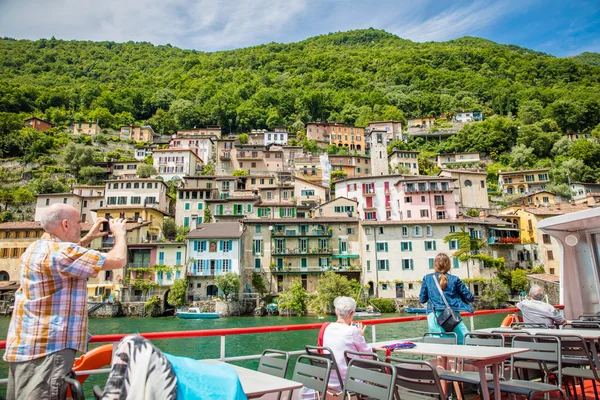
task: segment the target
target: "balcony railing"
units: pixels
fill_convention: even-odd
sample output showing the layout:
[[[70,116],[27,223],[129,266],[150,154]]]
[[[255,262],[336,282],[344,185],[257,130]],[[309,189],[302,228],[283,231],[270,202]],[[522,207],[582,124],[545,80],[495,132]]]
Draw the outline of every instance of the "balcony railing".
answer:
[[[365,190],[367,191],[363,191],[362,193],[364,197],[371,197],[376,195],[374,190]]]
[[[504,237],[499,238],[495,237],[491,237],[489,238],[488,239],[488,244],[518,244],[522,243],[520,238]]]
[[[273,236],[282,237],[328,237],[332,236],[332,232],[328,230],[312,229],[314,230],[293,230],[277,231],[273,231]]]
[[[293,267],[271,267],[272,274],[298,274],[315,273],[320,274],[324,272],[330,271],[339,272],[359,272],[361,271],[360,267],[356,266],[313,266],[301,267],[295,266]]]
[[[219,270],[199,270],[195,271],[188,271],[185,276],[192,277],[213,277],[223,275],[231,271]]]
[[[334,252],[332,248],[297,249],[291,248],[284,249],[273,249],[271,254],[274,255],[298,256],[304,256],[309,255],[313,256],[324,255],[330,255]]]

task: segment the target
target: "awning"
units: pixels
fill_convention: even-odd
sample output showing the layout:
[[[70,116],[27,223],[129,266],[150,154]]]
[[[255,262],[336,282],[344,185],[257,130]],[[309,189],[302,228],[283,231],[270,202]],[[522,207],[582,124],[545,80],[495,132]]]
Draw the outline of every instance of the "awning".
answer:
[[[505,231],[522,231],[518,228],[513,228],[505,227],[507,228],[493,227],[495,228],[490,228],[490,230]]]
[[[359,255],[355,254],[339,254],[331,256],[335,259],[350,259],[359,258]]]

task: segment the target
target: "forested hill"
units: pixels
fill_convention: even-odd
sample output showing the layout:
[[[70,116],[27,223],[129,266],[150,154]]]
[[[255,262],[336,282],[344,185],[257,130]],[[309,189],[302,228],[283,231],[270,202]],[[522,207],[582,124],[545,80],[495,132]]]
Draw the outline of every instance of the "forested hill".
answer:
[[[225,131],[240,132],[255,128],[268,128],[281,124],[298,126],[310,120],[331,121],[362,125],[371,120],[452,113],[461,110],[481,110],[487,115],[517,115],[522,107],[534,104],[540,116],[555,119],[562,131],[590,131],[600,122],[600,68],[510,45],[502,45],[483,39],[467,37],[447,42],[414,43],[381,30],[368,29],[324,35],[289,44],[270,44],[230,51],[207,53],[145,43],[125,43],[48,40],[28,41],[5,38],[0,41],[0,112],[35,114],[59,125],[67,125],[74,120],[98,120],[106,128],[132,122],[148,122],[159,132],[210,124],[221,124]]]
[[[585,52],[573,57],[573,59],[581,63],[589,65],[594,66],[600,67],[600,53],[590,52]]]

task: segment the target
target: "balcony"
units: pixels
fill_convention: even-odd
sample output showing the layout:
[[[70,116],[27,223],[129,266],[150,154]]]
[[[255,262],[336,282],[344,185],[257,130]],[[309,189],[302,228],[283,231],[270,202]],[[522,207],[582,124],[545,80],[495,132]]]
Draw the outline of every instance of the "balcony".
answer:
[[[237,159],[240,160],[262,160],[263,158],[262,154],[258,153],[260,154],[255,155],[249,154],[239,155],[238,153]]]
[[[354,266],[318,266],[296,267],[271,267],[271,273],[275,275],[292,274],[321,274],[328,271],[339,272],[353,272],[360,273],[360,266],[352,265]]]
[[[328,229],[329,230],[312,229],[314,230],[289,230],[273,231],[273,236],[282,237],[332,237],[332,231]]]
[[[202,270],[188,271],[185,276],[192,277],[198,277],[213,278],[220,275],[223,275],[229,271],[218,270],[214,269],[209,269],[211,270]]]
[[[489,238],[488,239],[488,244],[521,244],[521,239],[517,237],[518,238],[510,237],[501,237],[499,238],[495,237],[491,237]]]
[[[332,255],[333,253],[333,248],[316,248],[300,249],[294,248],[278,249],[274,248],[271,253],[274,256],[282,255],[283,256],[311,256]]]
[[[231,161],[231,156],[229,155],[222,155],[219,157],[221,161]]]
[[[362,194],[364,197],[372,197],[376,195],[374,190],[366,190],[368,191],[363,191]]]

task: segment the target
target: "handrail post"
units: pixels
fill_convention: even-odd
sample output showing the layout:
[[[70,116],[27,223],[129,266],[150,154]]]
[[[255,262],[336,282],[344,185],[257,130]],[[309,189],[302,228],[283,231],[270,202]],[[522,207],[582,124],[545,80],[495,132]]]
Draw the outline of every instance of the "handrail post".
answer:
[[[225,358],[225,342],[226,336],[222,335],[220,338],[220,360],[224,360]]]
[[[371,325],[372,327],[372,343],[376,343],[376,325]]]
[[[475,330],[474,325],[474,316],[472,315],[469,316],[470,324],[470,330],[473,331]]]

